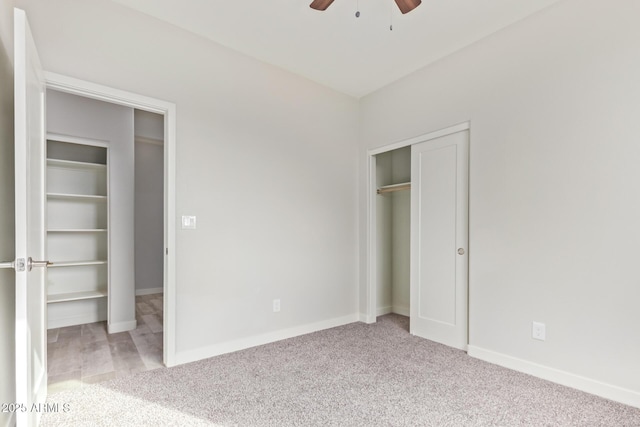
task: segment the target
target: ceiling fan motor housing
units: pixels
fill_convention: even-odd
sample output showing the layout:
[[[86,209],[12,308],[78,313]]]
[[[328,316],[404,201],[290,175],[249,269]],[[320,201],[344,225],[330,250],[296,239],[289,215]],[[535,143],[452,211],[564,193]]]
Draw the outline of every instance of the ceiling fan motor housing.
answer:
[[[411,11],[417,7],[421,4],[421,0],[394,0],[402,13],[405,14]],[[313,0],[310,6],[313,9],[321,11],[325,10],[332,4],[334,0]],[[358,10],[356,13],[356,17],[360,17],[360,13]]]

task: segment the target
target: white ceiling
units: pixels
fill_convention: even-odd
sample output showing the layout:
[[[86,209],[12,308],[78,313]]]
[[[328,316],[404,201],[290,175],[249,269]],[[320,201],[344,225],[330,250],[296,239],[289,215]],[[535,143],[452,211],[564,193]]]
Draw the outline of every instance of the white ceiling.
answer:
[[[235,50],[303,76],[341,92],[357,97],[361,97],[523,18],[561,0],[424,0],[420,6],[406,15],[401,15],[393,0],[336,0],[324,13],[309,8],[309,0],[112,0],[124,5],[202,36]],[[358,18],[354,17],[357,7],[362,15]],[[393,32],[388,28],[393,22]]]

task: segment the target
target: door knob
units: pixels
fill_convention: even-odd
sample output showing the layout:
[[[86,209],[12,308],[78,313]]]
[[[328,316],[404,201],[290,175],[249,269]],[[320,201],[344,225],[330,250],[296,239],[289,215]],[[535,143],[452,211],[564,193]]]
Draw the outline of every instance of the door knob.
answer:
[[[465,254],[465,250],[463,248],[459,248],[457,252],[459,255],[463,255]]]
[[[49,261],[35,261],[30,257],[28,258],[27,267],[28,271],[31,271],[33,267],[38,267],[45,268],[53,264]]]

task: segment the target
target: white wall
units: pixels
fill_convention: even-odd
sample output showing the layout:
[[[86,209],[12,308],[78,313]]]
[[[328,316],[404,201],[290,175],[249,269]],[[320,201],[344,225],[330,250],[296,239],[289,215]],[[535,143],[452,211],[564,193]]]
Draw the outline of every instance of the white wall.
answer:
[[[109,295],[109,329],[121,331],[135,328],[134,223],[134,142],[133,109],[60,92],[48,90],[47,95],[47,131],[51,133],[107,141],[109,145],[109,236],[110,240],[109,261],[110,282]]]
[[[164,180],[164,116],[146,111],[135,109],[134,114],[135,158],[135,282],[136,294],[144,294],[162,292],[163,288],[164,236],[163,216]]]
[[[393,272],[392,233],[392,198],[388,195],[376,195],[376,233],[377,237],[376,248],[376,315],[382,315],[391,312],[392,302],[392,276]],[[376,187],[392,184],[392,158],[391,153],[384,153],[376,156]]]
[[[144,289],[148,293],[152,290],[161,291],[163,284],[164,243],[163,212],[164,146],[136,138],[135,145],[135,283],[136,293]],[[135,124],[137,128],[138,123],[136,114]],[[163,117],[159,116],[162,123]]]
[[[410,306],[410,218],[411,206],[410,189],[391,193],[391,241],[392,263],[392,312],[409,316]],[[411,182],[411,151],[409,146],[401,149],[395,150],[391,153],[391,168],[392,182],[396,183]]]
[[[391,312],[409,316],[410,276],[409,264],[410,256],[410,191],[399,191],[376,195],[376,225],[377,241],[376,247],[377,263],[377,292],[376,299],[377,315],[387,314]],[[381,186],[409,182],[411,178],[410,146],[376,155],[376,186]]]
[[[135,109],[134,112],[134,132],[135,136],[162,142],[164,139],[164,116],[143,110]]]
[[[177,266],[176,327],[178,361],[213,355],[224,343],[278,332],[303,325],[328,325],[352,320],[357,310],[357,167],[357,101],[275,67],[260,62],[106,0],[64,0],[50,1],[22,0],[18,3],[27,10],[44,69],[173,102],[177,105],[177,215],[197,215],[198,230],[178,230],[176,253]],[[271,311],[274,297],[282,300],[282,312],[275,314]]]
[[[0,202],[0,261],[7,261],[15,259],[14,190],[14,151],[13,56],[13,1],[0,0]],[[7,269],[0,269],[0,344],[0,371],[3,379],[0,383],[0,403],[9,403],[15,401],[15,384],[13,380],[15,376],[15,274],[13,270]],[[12,422],[12,415],[3,411],[0,414],[0,426],[5,426]]]
[[[362,99],[360,163],[365,166],[366,150],[470,120],[470,343],[474,354],[546,375],[550,373],[578,383],[585,377],[585,387],[595,391],[601,384],[611,396],[619,392],[628,403],[640,402],[640,318],[637,261],[640,257],[640,173],[637,165],[640,154],[640,56],[638,52],[640,3],[635,0],[566,0]],[[531,339],[531,321],[546,322],[547,338],[544,342]],[[365,248],[366,201],[361,197],[361,245]],[[361,168],[361,195],[366,187],[366,168]],[[365,282],[361,279],[361,296],[366,296]]]

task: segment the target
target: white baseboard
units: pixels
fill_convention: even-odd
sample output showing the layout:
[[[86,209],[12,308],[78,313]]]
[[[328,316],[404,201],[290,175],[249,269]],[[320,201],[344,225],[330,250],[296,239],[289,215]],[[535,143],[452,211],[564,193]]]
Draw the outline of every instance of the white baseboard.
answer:
[[[410,311],[409,307],[404,306],[394,305],[392,308],[391,312],[397,314],[408,317],[410,316]]]
[[[130,320],[132,321],[117,322],[108,324],[108,333],[110,334],[130,331],[136,329],[137,325],[137,320]]]
[[[358,313],[346,316],[327,320],[286,329],[221,343],[197,349],[179,352],[175,354],[175,365],[179,365],[245,349],[278,341],[347,324],[355,322],[359,320]]]
[[[49,318],[47,322],[47,329],[52,329],[65,327],[70,326],[86,324],[104,321],[107,320],[107,315],[100,313],[85,313],[77,316],[73,316],[54,318]]]
[[[392,313],[392,306],[385,306],[383,307],[378,307],[376,311],[376,316],[380,316]]]
[[[635,407],[640,409],[640,392],[601,382],[596,380],[571,373],[507,355],[495,352],[478,347],[469,345],[467,351],[469,356],[540,378],[559,384],[573,388],[608,399]]]
[[[368,314],[364,313],[359,313],[359,321],[364,323],[371,324],[375,323],[376,321],[376,317],[374,316],[369,316]]]
[[[137,296],[155,294],[159,294],[163,293],[164,288],[162,287],[158,287],[156,288],[155,288],[136,289],[135,294]]]
[[[380,316],[393,313],[409,317],[410,316],[410,312],[409,308],[404,306],[392,305],[393,306],[378,307],[376,311],[376,316]]]

